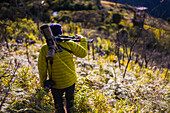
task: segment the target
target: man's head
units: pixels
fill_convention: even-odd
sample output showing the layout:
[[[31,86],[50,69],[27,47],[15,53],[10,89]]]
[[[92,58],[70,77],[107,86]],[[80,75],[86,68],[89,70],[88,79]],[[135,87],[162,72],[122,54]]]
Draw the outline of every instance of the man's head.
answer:
[[[61,25],[56,23],[52,23],[51,25],[50,23],[50,27],[52,32],[54,36],[57,36],[62,34],[62,30]]]

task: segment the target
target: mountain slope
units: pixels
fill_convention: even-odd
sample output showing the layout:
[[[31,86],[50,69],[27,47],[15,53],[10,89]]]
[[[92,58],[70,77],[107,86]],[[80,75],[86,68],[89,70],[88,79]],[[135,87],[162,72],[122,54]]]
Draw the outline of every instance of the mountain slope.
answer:
[[[167,19],[169,16],[170,18],[170,12],[169,14],[170,10],[170,0],[114,0],[113,2],[121,3],[123,4],[127,4],[135,6],[143,6],[148,7],[148,13],[149,13],[153,16],[160,18]]]

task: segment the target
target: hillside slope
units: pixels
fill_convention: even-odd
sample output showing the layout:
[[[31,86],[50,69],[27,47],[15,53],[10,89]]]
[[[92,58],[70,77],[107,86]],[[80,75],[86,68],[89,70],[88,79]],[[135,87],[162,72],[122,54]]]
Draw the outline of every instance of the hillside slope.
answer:
[[[105,56],[95,53],[95,57],[94,61],[92,54],[90,49],[87,57],[82,59],[75,57],[76,69],[78,75],[78,79],[76,84],[76,88],[74,110],[76,113],[81,112],[87,112],[91,113],[98,112],[113,112],[118,113],[123,111],[126,112],[162,112],[169,113],[169,105],[168,101],[169,97],[169,78],[170,72],[165,69],[149,68],[151,67],[145,68],[146,67],[141,68],[138,64],[135,64],[135,61],[131,61],[127,71],[127,74],[125,78],[122,77],[127,61],[120,61],[123,63],[120,70],[117,56],[113,55]],[[39,49],[42,43],[38,42],[37,43],[29,47],[28,54],[29,52],[29,60],[32,64],[29,64],[27,54],[25,54],[25,47],[21,46],[19,50],[14,52],[6,53],[7,50],[4,46],[1,50],[4,54],[1,58],[1,72],[5,76],[1,76],[1,96],[2,101],[6,94],[7,89],[10,88],[8,84],[12,84],[11,89],[1,110],[5,113],[8,112],[29,112],[33,113],[42,112],[53,112],[54,110],[51,94],[48,94],[42,90],[39,86],[38,72],[37,65],[37,60],[39,52]],[[101,39],[102,43],[106,46],[110,44],[111,42]]]
[[[133,13],[129,10],[119,7],[120,4],[116,4],[108,2],[101,2],[108,7],[105,9],[94,11],[79,11],[75,12],[67,11],[61,11],[59,17],[65,16],[63,17],[75,17],[74,22],[70,21],[64,21],[61,19],[62,26],[65,31],[64,35],[70,35],[81,34],[86,37],[94,39],[94,49],[92,48],[92,44],[90,44],[87,56],[83,59],[74,57],[78,79],[77,79],[75,95],[74,112],[77,113],[118,113],[127,112],[131,113],[138,112],[159,112],[170,113],[169,103],[170,97],[170,70],[161,67],[148,65],[141,65],[137,60],[136,54],[143,47],[140,41],[135,45],[138,45],[135,51],[131,51],[130,46],[120,46],[123,41],[128,41],[122,38],[128,34],[129,44],[133,42],[139,32],[132,26]],[[55,112],[53,99],[51,93],[47,93],[40,87],[39,80],[37,62],[40,49],[43,44],[44,43],[38,40],[36,25],[32,20],[23,19],[20,23],[15,22],[11,22],[8,30],[14,29],[18,30],[14,36],[18,36],[19,33],[20,38],[33,40],[37,43],[31,44],[26,42],[19,43],[14,40],[8,40],[8,48],[6,47],[6,43],[2,44],[0,48],[1,51],[0,56],[0,94],[1,92],[0,102],[2,106],[1,112],[5,113],[9,112],[11,113],[15,112],[22,113],[35,113],[40,112],[51,113]],[[142,31],[144,37],[140,37],[141,40],[151,38],[154,45],[157,44],[157,38],[160,36],[166,36],[158,41],[166,42],[161,45],[168,45],[168,41],[162,40],[168,38],[167,31],[162,30],[165,26],[169,26],[166,22],[149,16],[147,19],[145,26],[146,29]],[[117,24],[113,23],[110,18],[115,13],[121,14],[124,18]],[[116,40],[118,36],[119,30],[125,34],[121,37],[121,40]],[[147,50],[147,56],[152,56],[151,52]],[[152,35],[160,30],[162,34]],[[77,14],[83,15],[81,19]],[[152,49],[153,45],[147,45]],[[55,22],[57,17],[53,17]],[[159,22],[164,24],[160,26]],[[79,20],[76,24],[75,20]],[[27,23],[31,21],[31,25]],[[160,62],[166,64],[168,62]],[[106,18],[106,21],[101,20]],[[154,20],[150,21],[151,17]],[[24,31],[21,33],[18,31]],[[140,54],[138,54],[138,55],[140,59]],[[126,69],[126,74],[124,74]]]
[[[113,1],[119,3],[123,4],[127,4],[138,7],[139,6],[143,6],[148,7],[148,13],[155,17],[160,18],[162,18],[166,20],[169,16],[170,18],[170,13],[167,12],[170,12],[170,7],[169,9],[170,3],[170,1],[168,0],[115,0]]]

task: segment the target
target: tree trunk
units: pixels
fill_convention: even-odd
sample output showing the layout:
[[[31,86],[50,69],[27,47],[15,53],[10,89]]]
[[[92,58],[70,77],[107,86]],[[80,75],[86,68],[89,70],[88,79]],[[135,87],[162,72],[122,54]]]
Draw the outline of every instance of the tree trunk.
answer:
[[[96,5],[100,10],[101,4],[101,0],[95,0]]]

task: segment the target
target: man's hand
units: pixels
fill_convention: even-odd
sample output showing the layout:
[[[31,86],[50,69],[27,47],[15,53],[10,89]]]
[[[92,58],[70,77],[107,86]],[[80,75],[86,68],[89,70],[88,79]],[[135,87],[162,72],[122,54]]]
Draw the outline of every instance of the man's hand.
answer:
[[[76,34],[76,37],[80,40],[82,40],[80,39],[84,36]]]
[[[45,87],[42,87],[42,91],[43,90],[47,93],[49,93],[49,89]]]

